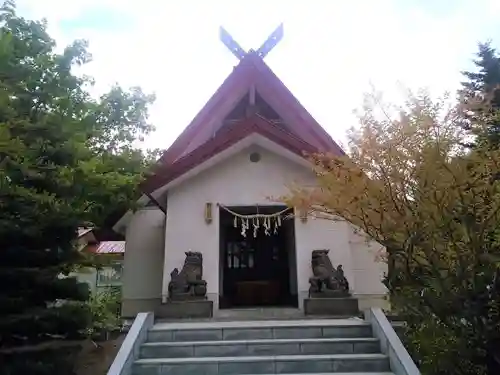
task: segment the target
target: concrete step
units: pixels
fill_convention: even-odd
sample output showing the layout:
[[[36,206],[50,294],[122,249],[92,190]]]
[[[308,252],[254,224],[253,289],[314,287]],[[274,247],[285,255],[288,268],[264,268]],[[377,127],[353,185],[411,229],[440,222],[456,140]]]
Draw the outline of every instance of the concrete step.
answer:
[[[210,357],[180,358],[169,358],[141,359],[134,362],[133,375],[184,375],[188,374],[199,375],[232,375],[255,374],[296,374],[352,372],[390,372],[388,357],[381,354],[334,354],[332,355],[299,355],[265,356]]]
[[[309,375],[396,375],[392,372],[373,372],[369,371],[371,372],[345,372],[325,373],[306,373]],[[244,374],[247,375],[277,375],[275,374]],[[279,374],[282,375],[292,375],[292,374]],[[137,375],[136,373],[131,374],[133,375]],[[157,373],[154,373],[154,375],[157,375]],[[138,375],[139,375],[143,375],[139,373]],[[293,375],[297,375],[298,374],[294,374]]]
[[[326,338],[341,338],[372,337],[371,325],[360,319],[323,319],[321,320],[295,320],[281,321],[277,320],[257,321],[208,322],[197,323],[193,322],[187,323],[156,323],[148,333],[148,342],[193,341],[251,340],[272,339]]]
[[[308,375],[396,375],[392,372],[336,372],[334,373],[308,373]],[[247,374],[250,375],[276,375],[274,374]],[[282,375],[292,375],[292,374],[279,374]],[[135,373],[132,375],[136,375]],[[297,375],[298,374],[294,374],[293,375]]]
[[[307,375],[396,375],[392,372],[375,372],[369,371],[371,372],[346,372],[324,373],[307,373]],[[133,372],[132,375],[162,375],[158,372]],[[277,375],[274,373],[272,374],[244,374],[247,375]],[[282,375],[292,375],[292,374],[288,373],[290,374],[279,374]],[[298,374],[294,374],[293,375],[297,375]]]
[[[244,340],[201,341],[183,342],[152,342],[141,345],[140,358],[173,358],[238,356],[275,355],[325,354],[380,353],[380,345],[378,340],[374,338],[315,338],[313,339],[278,339]]]

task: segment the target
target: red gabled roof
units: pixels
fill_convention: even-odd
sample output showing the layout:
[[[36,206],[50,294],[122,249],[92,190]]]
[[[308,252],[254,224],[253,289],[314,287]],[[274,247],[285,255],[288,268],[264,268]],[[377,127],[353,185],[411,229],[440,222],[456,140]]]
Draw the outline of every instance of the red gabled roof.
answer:
[[[120,253],[124,253],[125,251],[125,241],[102,241],[104,242],[100,242],[95,252],[101,254]]]
[[[125,251],[125,241],[102,241],[95,244],[91,244],[87,246],[86,251],[97,254],[123,254]]]
[[[270,105],[287,121],[285,117],[292,116],[286,124],[295,129],[298,135],[310,134],[316,140],[311,144],[321,144],[320,151],[331,152],[337,154],[345,154],[341,148],[326,131],[312,116],[262,59],[255,56],[252,59],[252,63],[259,73],[256,75],[258,90]]]
[[[300,155],[304,151],[344,154],[342,150],[326,131],[321,127],[272,71],[263,60],[251,51],[233,70],[216,92],[188,126],[161,157],[154,168],[154,174],[141,185],[141,189],[146,193],[150,193],[173,179],[169,176],[179,176],[187,171],[186,167],[179,167],[196,164],[194,155],[208,155],[212,156],[231,145],[244,138],[254,131],[276,137],[279,132],[281,138],[279,143],[288,148],[293,145],[301,144]],[[259,117],[249,119],[233,125],[228,130],[224,129],[219,130],[223,122],[223,117],[227,115],[250,89],[252,84],[262,97],[283,119],[287,125],[289,132]]]
[[[231,126],[223,129],[213,138],[189,154],[179,159],[171,165],[166,165],[158,169],[156,174],[147,179],[140,188],[146,193],[150,193],[170,182],[212,157],[221,152],[252,134],[259,134],[300,156],[304,156],[304,153],[314,153],[319,151],[318,149],[277,125],[270,122],[258,115],[253,116],[235,123]]]
[[[230,96],[235,96],[235,92],[243,86],[249,86],[250,79],[249,72],[249,64],[244,60],[234,68],[232,72],[225,80],[222,84],[191,122],[163,154],[158,161],[158,165],[173,163],[183,152],[197,133],[199,133],[208,118],[216,116],[216,112],[220,112]]]

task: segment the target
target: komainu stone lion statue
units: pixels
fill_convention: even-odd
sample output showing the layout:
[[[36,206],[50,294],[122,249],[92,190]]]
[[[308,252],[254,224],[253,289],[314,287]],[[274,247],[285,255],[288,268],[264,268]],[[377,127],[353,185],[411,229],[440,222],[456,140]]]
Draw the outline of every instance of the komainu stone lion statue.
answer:
[[[174,300],[205,299],[206,297],[207,285],[206,281],[202,279],[203,275],[203,258],[202,253],[189,251],[185,252],[186,258],[182,269],[180,273],[176,267],[171,274],[171,280],[168,285],[169,299]]]
[[[313,250],[311,260],[311,264],[313,275],[309,280],[310,285],[309,292],[310,297],[332,297],[349,296],[349,284],[344,275],[342,265],[339,265],[336,270],[332,264],[328,255],[329,250],[325,249],[320,250]]]

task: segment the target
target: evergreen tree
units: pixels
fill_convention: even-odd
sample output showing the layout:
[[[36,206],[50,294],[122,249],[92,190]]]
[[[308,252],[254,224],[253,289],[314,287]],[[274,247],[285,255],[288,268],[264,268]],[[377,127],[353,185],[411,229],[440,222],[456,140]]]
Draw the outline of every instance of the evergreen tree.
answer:
[[[90,58],[84,42],[78,40],[58,55],[53,50],[56,45],[47,33],[45,22],[30,21],[16,15],[14,4],[8,0],[0,10],[0,373],[5,374],[72,374],[72,356],[77,348],[67,345],[68,341],[81,338],[82,333],[89,324],[90,314],[83,303],[89,296],[88,286],[65,276],[84,260],[74,245],[78,227],[86,221],[99,225],[113,210],[129,208],[137,193],[137,184],[142,178],[148,159],[142,151],[133,147],[133,141],[154,129],[147,121],[147,107],[155,99],[136,88],[129,92],[116,87],[98,100],[91,99],[85,88],[91,81],[71,74],[72,66],[85,64]]]
[[[479,44],[479,51],[477,54],[477,59],[473,61],[477,69],[475,72],[469,71],[462,72],[468,81],[462,82],[462,89],[460,93],[465,109],[464,115],[466,120],[465,125],[474,137],[472,145],[483,144],[496,148],[500,148],[500,57],[495,49],[494,49],[489,42]]]

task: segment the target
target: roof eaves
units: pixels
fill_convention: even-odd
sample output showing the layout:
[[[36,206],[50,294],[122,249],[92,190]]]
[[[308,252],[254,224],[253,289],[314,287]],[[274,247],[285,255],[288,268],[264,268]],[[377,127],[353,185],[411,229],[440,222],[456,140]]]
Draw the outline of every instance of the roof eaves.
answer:
[[[154,176],[145,181],[141,188],[144,191],[150,192],[155,190],[185,173],[196,166],[201,162],[210,158],[245,138],[252,133],[257,133],[283,146],[293,152],[304,157],[305,152],[311,153],[318,152],[317,148],[279,126],[270,122],[258,115],[255,115],[250,118],[245,119],[224,130],[208,141],[202,146],[194,150],[189,154],[183,157],[173,164],[165,168]]]

